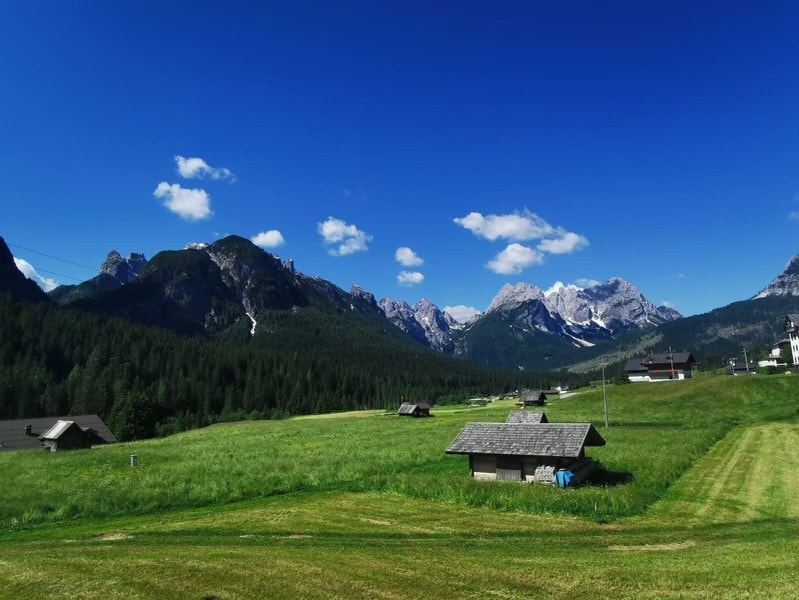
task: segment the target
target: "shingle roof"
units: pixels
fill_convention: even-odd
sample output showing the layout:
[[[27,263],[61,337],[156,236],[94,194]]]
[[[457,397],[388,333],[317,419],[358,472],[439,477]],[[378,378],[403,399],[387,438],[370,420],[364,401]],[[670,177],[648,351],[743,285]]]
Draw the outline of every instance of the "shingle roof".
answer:
[[[508,423],[547,423],[548,421],[545,413],[526,410],[512,410],[508,415],[505,422]]]
[[[530,423],[520,424],[496,423],[468,423],[445,451],[449,454],[479,454],[578,457],[584,446],[604,446],[605,441],[596,429],[589,423],[546,423],[534,424]]]
[[[628,360],[625,366],[625,372],[643,372],[647,371],[646,367],[643,363],[647,359],[638,357],[640,358],[633,358]]]
[[[645,365],[658,364],[671,364],[672,360],[676,364],[682,364],[690,362],[696,362],[690,352],[675,352],[673,353],[662,353],[652,354],[643,361]]]
[[[402,403],[398,410],[398,414],[402,415],[405,414],[413,414],[417,408],[417,404],[406,403]]]
[[[40,418],[0,421],[0,450],[41,449],[40,436],[55,425],[57,421],[73,421],[84,429],[91,428],[99,438],[107,443],[113,443],[118,441],[99,416],[95,415],[59,416]],[[31,425],[31,436],[25,436],[25,429],[27,425]]]

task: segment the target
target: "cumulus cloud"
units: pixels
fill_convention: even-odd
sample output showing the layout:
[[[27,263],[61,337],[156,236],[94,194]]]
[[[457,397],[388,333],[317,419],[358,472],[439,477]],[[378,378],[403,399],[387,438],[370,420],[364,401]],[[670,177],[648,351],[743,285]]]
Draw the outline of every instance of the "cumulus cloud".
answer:
[[[544,252],[555,254],[566,254],[574,252],[588,246],[588,241],[584,236],[569,232],[566,232],[560,237],[552,239],[544,239],[538,245],[538,249]]]
[[[464,217],[452,219],[455,223],[471,231],[477,236],[493,241],[501,238],[520,241],[524,240],[539,239],[557,234],[557,229],[543,219],[528,210],[505,215],[490,215],[484,216],[478,212],[472,212]]]
[[[284,238],[280,231],[276,230],[270,230],[261,232],[250,238],[254,244],[262,248],[274,248],[283,245],[285,242]]]
[[[454,306],[445,306],[443,310],[459,323],[464,323],[472,319],[472,318],[481,313],[475,308],[470,306],[460,305]]]
[[[38,273],[32,265],[23,259],[14,257],[14,261],[17,268],[23,275],[37,283],[42,290],[48,292],[59,286],[59,283],[53,279],[44,277]]]
[[[672,308],[672,310],[675,306],[675,305],[672,301],[666,300],[665,300],[660,304],[663,306],[664,306],[668,308]]]
[[[424,264],[424,260],[417,255],[410,247],[399,247],[395,253],[395,260],[404,266],[419,266]]]
[[[503,215],[484,215],[478,212],[472,212],[463,217],[452,219],[456,224],[470,231],[478,237],[492,241],[503,239],[514,241],[540,240],[535,249],[517,243],[511,244],[486,265],[495,272],[502,274],[517,274],[527,267],[542,264],[547,254],[566,254],[578,251],[589,245],[588,239],[584,236],[550,224],[546,220],[526,209]]]
[[[559,291],[567,286],[561,281],[555,281],[548,289],[543,292],[545,296],[548,296]]]
[[[422,273],[418,272],[402,271],[398,274],[397,278],[398,284],[409,287],[421,284],[424,281],[425,277]]]
[[[318,224],[318,231],[322,237],[325,244],[329,246],[328,253],[334,256],[342,256],[352,254],[356,252],[368,250],[368,244],[373,239],[372,236],[363,231],[358,229],[355,225],[351,225],[340,219],[330,217],[325,221]]]
[[[517,243],[512,243],[499,253],[486,266],[497,274],[512,275],[519,274],[526,268],[536,265],[541,265],[544,261],[544,255],[539,251]]]
[[[153,194],[157,198],[163,201],[165,207],[183,219],[189,221],[197,221],[211,218],[210,195],[204,190],[183,188],[178,184],[169,184],[165,182],[160,182]]]
[[[208,178],[216,180],[228,180],[232,183],[236,181],[236,177],[227,167],[217,168],[212,168],[204,159],[197,157],[192,157],[188,158],[178,155],[174,157],[176,162],[178,173],[183,177],[188,179],[195,178]]]

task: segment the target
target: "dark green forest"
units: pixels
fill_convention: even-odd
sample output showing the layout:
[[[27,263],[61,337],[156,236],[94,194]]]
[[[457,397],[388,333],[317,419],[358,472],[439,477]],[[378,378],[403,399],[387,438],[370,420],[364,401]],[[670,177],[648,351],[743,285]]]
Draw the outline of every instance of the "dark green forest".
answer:
[[[221,337],[185,336],[121,319],[43,303],[33,304],[14,300],[9,294],[0,294],[0,419],[91,413],[99,414],[121,440],[163,435],[216,422],[249,418],[282,418],[292,415],[367,408],[395,408],[403,398],[413,401],[455,402],[480,394],[499,393],[520,388],[557,385],[555,374],[507,373],[488,370],[409,344],[400,343],[368,327],[336,320],[333,328],[329,316],[310,308],[299,311],[272,311],[262,316],[255,337],[249,335],[249,323],[240,323]]]

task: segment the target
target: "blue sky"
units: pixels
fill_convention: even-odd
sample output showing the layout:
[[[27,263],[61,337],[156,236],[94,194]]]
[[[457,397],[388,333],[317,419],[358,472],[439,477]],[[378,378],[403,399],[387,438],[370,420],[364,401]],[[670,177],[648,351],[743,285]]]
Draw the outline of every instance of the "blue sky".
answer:
[[[688,316],[752,296],[780,272],[799,246],[799,3],[791,1],[647,2],[236,2],[43,2],[10,0],[0,4],[0,190],[0,232],[16,255],[61,284],[89,278],[108,251],[153,253],[234,234],[258,239],[269,251],[294,260],[298,271],[327,278],[345,289],[356,283],[376,295],[484,310],[503,284],[525,281],[542,287],[624,276],[656,303],[667,303]]]

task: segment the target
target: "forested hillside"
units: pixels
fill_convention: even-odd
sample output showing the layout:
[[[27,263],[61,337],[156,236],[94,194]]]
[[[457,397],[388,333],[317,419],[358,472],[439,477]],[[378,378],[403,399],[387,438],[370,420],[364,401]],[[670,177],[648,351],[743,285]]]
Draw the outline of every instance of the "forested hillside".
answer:
[[[402,397],[413,400],[445,401],[477,394],[495,393],[526,386],[555,385],[551,375],[501,373],[483,369],[410,344],[399,343],[371,328],[340,324],[335,330],[325,326],[326,315],[311,307],[295,311],[274,311],[263,318],[256,336],[250,339],[247,322],[227,332],[225,339],[184,336],[115,318],[52,305],[17,302],[9,294],[0,294],[0,419],[98,412],[121,439],[144,438],[224,420],[247,418],[277,418],[297,414],[361,408],[394,408]]]

